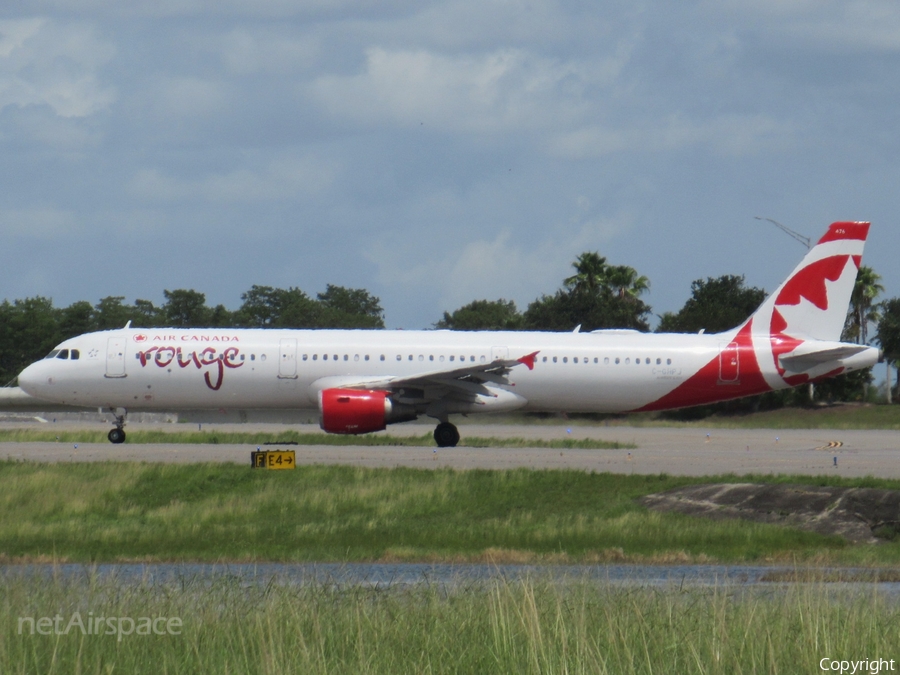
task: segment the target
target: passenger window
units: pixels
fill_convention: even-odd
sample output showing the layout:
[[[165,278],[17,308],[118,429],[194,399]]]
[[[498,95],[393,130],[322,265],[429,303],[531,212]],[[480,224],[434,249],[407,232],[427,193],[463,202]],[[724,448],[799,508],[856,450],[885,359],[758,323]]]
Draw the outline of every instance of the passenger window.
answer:
[[[604,364],[607,365],[609,364],[609,357],[605,357],[604,360]]]
[[[348,361],[349,359],[349,357],[346,353],[343,358],[344,361]]]
[[[572,362],[577,364],[579,361],[578,362],[578,357],[574,357]]]
[[[418,360],[421,362],[425,361],[424,360],[424,355],[419,355]]]
[[[312,357],[313,361],[316,361],[318,357],[317,353],[316,355],[315,353]]]
[[[364,356],[364,360],[367,361],[369,361],[370,358],[368,354]]]
[[[255,354],[251,354],[251,361],[255,361]],[[314,355],[313,357],[314,361],[316,357]]]
[[[671,365],[672,361],[671,359],[667,359],[667,365]]]
[[[480,358],[481,363],[486,363],[486,358],[483,354]],[[545,359],[546,361],[546,356]]]
[[[410,361],[413,361],[413,355],[410,354],[408,357],[409,362]]]
[[[429,361],[434,361],[434,357],[433,355],[429,355]]]
[[[615,360],[615,364],[620,364],[620,357],[616,357]]]
[[[305,361],[309,360],[308,359],[308,355],[307,354],[303,354],[302,356],[302,360]],[[243,359],[243,354],[242,356],[242,361]]]
[[[396,357],[397,362],[402,360],[402,357],[399,353]]]
[[[656,359],[656,364],[659,365],[661,364],[661,359],[659,358]]]
[[[454,361],[455,357],[454,355],[450,355],[449,359],[452,363]]]
[[[563,363],[568,363],[568,357],[563,357]]]
[[[354,361],[357,362],[358,362],[360,357],[359,356],[357,353],[355,356],[354,354]]]
[[[651,362],[650,358],[646,358],[645,363],[649,365]]]
[[[553,363],[557,363],[558,362],[558,358],[555,356],[553,356],[552,359]]]
[[[630,358],[626,358],[625,361],[625,365],[630,364]]]
[[[383,354],[381,355],[380,356],[380,361],[385,361],[385,355]]]
[[[439,357],[439,361],[442,362],[444,362],[445,358],[444,355],[440,355]]]
[[[548,359],[547,358],[545,355],[543,358],[542,356],[542,362],[546,363]]]
[[[323,360],[328,360],[328,355],[326,354],[323,355]]]

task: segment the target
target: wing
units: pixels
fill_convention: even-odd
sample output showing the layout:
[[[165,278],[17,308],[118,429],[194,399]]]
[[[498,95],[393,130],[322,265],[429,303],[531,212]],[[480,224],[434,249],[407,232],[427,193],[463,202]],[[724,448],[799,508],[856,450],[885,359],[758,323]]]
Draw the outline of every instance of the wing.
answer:
[[[408,376],[393,376],[382,378],[355,378],[343,376],[322,378],[313,384],[315,390],[336,388],[391,391],[394,401],[424,407],[441,400],[446,406],[455,402],[465,405],[485,405],[484,399],[509,399],[512,405],[514,398],[524,404],[525,400],[502,388],[512,385],[507,377],[513,368],[523,365],[532,371],[538,351],[514,359],[502,360],[450,369],[429,371]]]

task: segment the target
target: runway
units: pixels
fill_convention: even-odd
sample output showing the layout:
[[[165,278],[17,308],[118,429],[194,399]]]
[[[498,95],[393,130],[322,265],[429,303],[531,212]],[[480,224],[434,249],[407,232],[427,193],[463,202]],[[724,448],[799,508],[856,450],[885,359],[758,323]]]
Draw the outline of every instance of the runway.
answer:
[[[861,476],[900,478],[900,431],[771,430],[738,430],[610,426],[570,426],[562,425],[532,425],[468,424],[459,426],[463,437],[521,437],[530,439],[592,438],[636,444],[632,450],[558,450],[535,448],[466,448],[338,446],[266,446],[262,449],[295,449],[298,465],[333,464],[387,468],[393,467],[475,469],[565,469],[626,474],[716,475],[777,474]],[[42,462],[134,461],[173,463],[226,462],[250,465],[250,453],[256,445],[135,444],[81,443],[32,443],[0,442],[0,459]],[[279,425],[203,425],[204,431],[258,431],[275,434],[287,427]],[[421,435],[432,428],[421,424],[396,425],[389,430],[392,435]],[[184,425],[129,425],[130,430],[149,427],[182,431]],[[293,425],[287,428],[317,432],[315,425]],[[66,425],[66,429],[78,428],[96,430],[98,425]]]

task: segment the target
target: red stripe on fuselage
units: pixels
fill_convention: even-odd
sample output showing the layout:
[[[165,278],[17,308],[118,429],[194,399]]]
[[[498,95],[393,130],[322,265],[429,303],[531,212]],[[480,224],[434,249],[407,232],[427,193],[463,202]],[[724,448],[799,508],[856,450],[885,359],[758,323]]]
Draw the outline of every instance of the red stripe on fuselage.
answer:
[[[720,354],[716,355],[712,360],[686,381],[661,398],[632,412],[656,411],[687,407],[712,403],[766,392],[772,390],[763,377],[753,348],[751,332],[752,320],[744,326],[732,342],[737,345],[740,365],[739,379],[735,382],[721,382],[720,377]]]

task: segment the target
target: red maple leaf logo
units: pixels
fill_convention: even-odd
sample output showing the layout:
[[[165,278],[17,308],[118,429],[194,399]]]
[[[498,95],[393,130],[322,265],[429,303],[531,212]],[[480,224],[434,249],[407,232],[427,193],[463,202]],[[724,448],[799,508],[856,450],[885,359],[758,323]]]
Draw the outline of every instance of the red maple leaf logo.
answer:
[[[147,341],[148,337],[144,334],[136,334],[133,338],[135,342],[143,342]]]

